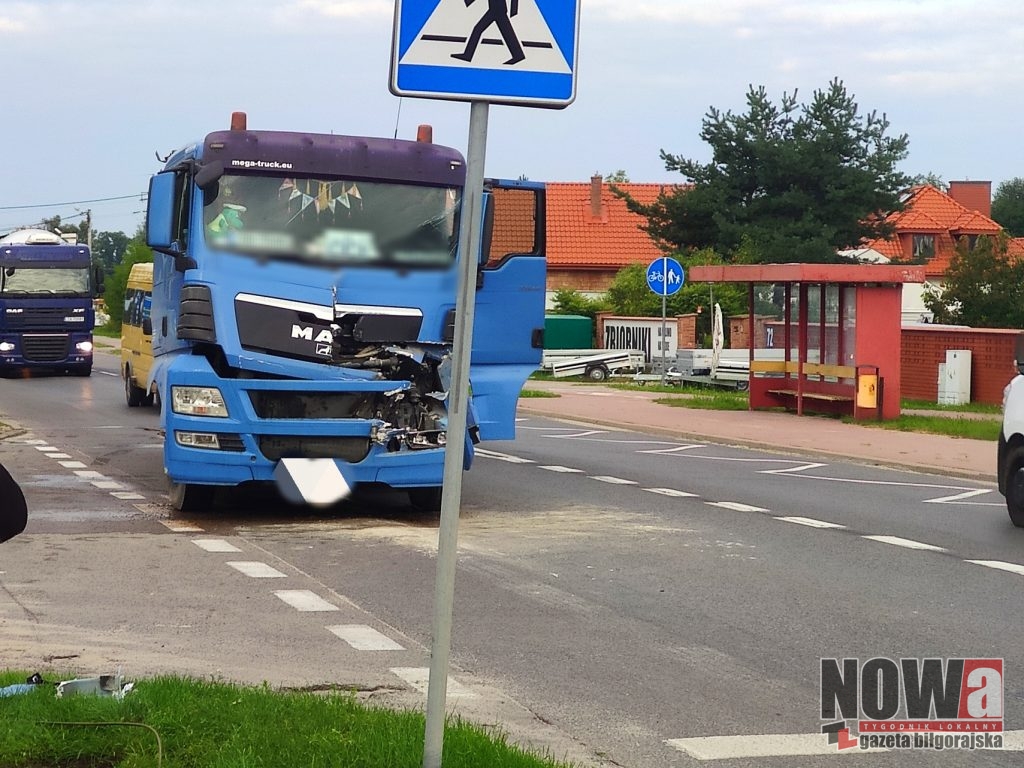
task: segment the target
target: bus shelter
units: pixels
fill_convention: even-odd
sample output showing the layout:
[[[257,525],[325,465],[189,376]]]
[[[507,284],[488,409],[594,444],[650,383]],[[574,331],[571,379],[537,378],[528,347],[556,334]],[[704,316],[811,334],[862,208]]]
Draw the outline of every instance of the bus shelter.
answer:
[[[747,283],[748,291],[749,408],[754,409],[785,407],[801,415],[806,411],[851,415],[856,419],[893,419],[900,415],[901,335],[902,284],[924,282],[924,270],[922,266],[881,264],[765,264],[690,267],[688,282]],[[755,328],[755,316],[762,327]]]

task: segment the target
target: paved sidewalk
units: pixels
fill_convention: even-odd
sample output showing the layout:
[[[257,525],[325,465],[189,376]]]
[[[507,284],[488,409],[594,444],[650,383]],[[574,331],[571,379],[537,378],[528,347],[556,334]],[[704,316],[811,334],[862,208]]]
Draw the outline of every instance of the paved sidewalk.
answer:
[[[610,387],[530,380],[526,388],[558,392],[558,398],[520,398],[519,412],[619,428],[650,431],[679,437],[817,456],[842,457],[865,463],[939,473],[985,481],[995,482],[996,442],[898,431],[844,423],[835,419],[771,411],[721,411],[683,408],[657,404],[653,401],[670,395],[621,390]]]

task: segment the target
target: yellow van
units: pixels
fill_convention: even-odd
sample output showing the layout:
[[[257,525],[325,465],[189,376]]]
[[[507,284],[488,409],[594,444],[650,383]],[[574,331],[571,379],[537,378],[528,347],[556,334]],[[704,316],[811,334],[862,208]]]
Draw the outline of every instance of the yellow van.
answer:
[[[124,311],[121,336],[121,374],[125,384],[125,396],[128,407],[149,406],[154,404],[155,383],[150,387],[149,378],[153,362],[151,313],[153,280],[153,263],[137,263],[132,266],[126,286],[124,298]]]

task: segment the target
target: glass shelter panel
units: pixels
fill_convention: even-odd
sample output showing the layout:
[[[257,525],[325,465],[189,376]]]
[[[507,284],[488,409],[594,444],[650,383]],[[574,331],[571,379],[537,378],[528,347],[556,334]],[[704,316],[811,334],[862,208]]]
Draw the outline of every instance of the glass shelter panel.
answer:
[[[856,365],[855,355],[856,345],[856,288],[852,286],[843,286],[841,290],[841,341],[842,365]]]

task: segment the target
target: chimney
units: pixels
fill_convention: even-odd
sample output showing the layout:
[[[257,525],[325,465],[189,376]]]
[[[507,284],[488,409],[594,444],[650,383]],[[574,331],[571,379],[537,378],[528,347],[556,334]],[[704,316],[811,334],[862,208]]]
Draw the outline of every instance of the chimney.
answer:
[[[950,181],[948,195],[969,210],[978,212],[987,217],[991,218],[991,181]]]
[[[602,202],[601,198],[603,179],[601,175],[596,174],[591,177],[591,214],[596,218],[600,218],[602,214]]]

